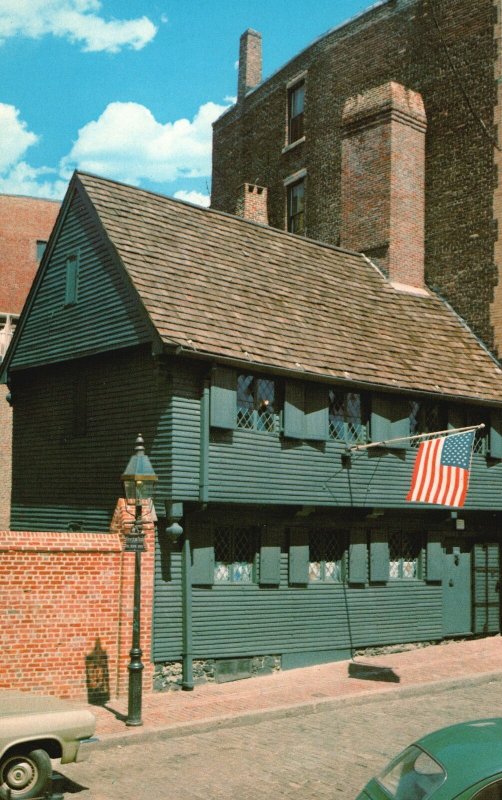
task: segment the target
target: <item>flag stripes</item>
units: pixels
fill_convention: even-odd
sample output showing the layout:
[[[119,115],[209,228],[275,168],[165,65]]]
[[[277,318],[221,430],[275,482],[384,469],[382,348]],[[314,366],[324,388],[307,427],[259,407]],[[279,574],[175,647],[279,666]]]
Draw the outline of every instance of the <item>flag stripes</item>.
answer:
[[[469,482],[469,471],[474,432],[429,440],[421,443],[417,453],[409,493],[405,499],[410,502],[421,502],[438,505],[462,507],[465,503]]]

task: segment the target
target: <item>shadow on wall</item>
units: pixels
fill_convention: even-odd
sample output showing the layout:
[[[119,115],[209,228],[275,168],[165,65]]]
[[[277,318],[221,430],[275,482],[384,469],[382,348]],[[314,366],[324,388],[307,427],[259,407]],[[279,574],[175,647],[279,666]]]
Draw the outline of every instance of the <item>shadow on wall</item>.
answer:
[[[88,704],[103,705],[109,701],[110,697],[108,658],[106,651],[103,649],[99,638],[97,638],[94,648],[89,655],[85,656],[86,682]]]

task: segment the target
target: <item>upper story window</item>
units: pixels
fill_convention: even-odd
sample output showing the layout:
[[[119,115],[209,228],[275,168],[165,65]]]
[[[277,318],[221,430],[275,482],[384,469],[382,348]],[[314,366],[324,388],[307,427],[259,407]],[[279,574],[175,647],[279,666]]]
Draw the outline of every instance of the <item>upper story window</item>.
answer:
[[[79,268],[79,257],[78,253],[74,253],[66,259],[66,278],[65,301],[65,306],[71,306],[77,303]]]
[[[329,434],[330,438],[347,443],[365,442],[367,438],[368,411],[366,398],[358,392],[347,392],[329,389]]]
[[[305,235],[305,179],[303,178],[287,186],[287,227],[288,231],[299,235]]]
[[[40,262],[44,254],[47,245],[47,241],[41,240],[37,240],[36,245],[36,258],[37,262]]]
[[[276,381],[271,378],[252,375],[240,374],[237,380],[237,428],[251,429],[268,432],[275,432],[278,428],[278,406]]]
[[[214,529],[214,553],[215,557],[214,578],[215,583],[250,583],[256,581],[256,555],[258,551],[258,540],[257,529],[251,526],[239,527],[221,526]]]
[[[482,407],[465,406],[461,407],[455,407],[455,419],[459,427],[476,426],[484,423],[485,427],[476,431],[473,447],[473,452],[483,455],[488,453],[489,446],[491,419],[489,410]]]
[[[346,549],[346,537],[345,533],[328,529],[317,529],[309,532],[309,582],[342,582],[344,561]]]
[[[302,80],[291,87],[288,92],[288,144],[294,143],[304,136],[304,111],[305,89],[305,82]]]
[[[422,400],[410,400],[410,435],[413,436],[419,434],[435,433],[439,431],[446,430],[448,421],[447,416],[447,409],[445,405],[436,401]],[[412,447],[418,447],[422,439],[411,440]]]

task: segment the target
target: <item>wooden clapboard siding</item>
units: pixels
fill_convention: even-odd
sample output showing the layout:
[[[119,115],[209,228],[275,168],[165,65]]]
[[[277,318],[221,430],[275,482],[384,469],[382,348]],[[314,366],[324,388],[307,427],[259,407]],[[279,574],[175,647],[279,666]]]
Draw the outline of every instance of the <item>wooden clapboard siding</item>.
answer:
[[[140,309],[136,293],[129,285],[123,271],[119,269],[112,251],[100,228],[91,217],[81,198],[76,193],[70,204],[53,249],[39,278],[38,290],[31,301],[30,313],[22,321],[23,329],[11,365],[13,369],[52,363],[141,343],[153,339],[152,327]],[[75,253],[79,254],[78,296],[75,304],[65,308],[66,280],[66,260]]]
[[[85,530],[108,530],[115,503],[123,492],[120,477],[134,448],[136,436],[140,431],[159,477],[159,494],[161,498],[170,494],[170,420],[168,412],[169,381],[162,370],[156,369],[148,347],[120,351],[107,355],[13,373],[14,425],[12,518],[11,527],[15,530],[66,530],[71,523],[79,525]],[[73,389],[75,380],[83,375],[87,376],[87,415],[85,436],[73,435]]]
[[[193,588],[193,651],[195,657],[201,658],[294,653],[349,649],[355,647],[441,638],[441,586],[427,584],[421,581],[392,581],[385,586],[357,588],[326,584],[292,587],[288,585],[287,553],[283,553],[281,561],[281,582],[279,587],[271,589],[255,585],[216,585],[209,589]],[[179,658],[181,651],[180,558],[177,554],[172,560],[172,581],[163,581],[158,566],[156,584],[156,607],[154,621],[154,660],[159,661]]]

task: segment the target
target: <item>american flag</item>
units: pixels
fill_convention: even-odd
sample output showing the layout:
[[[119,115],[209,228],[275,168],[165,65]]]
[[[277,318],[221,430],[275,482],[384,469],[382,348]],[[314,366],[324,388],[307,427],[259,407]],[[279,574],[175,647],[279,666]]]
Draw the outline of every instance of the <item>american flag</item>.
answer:
[[[467,432],[440,437],[423,442],[419,446],[415,462],[410,489],[406,500],[412,502],[420,502],[448,506],[463,507],[466,497],[469,479],[472,449],[476,431],[472,430]]]

